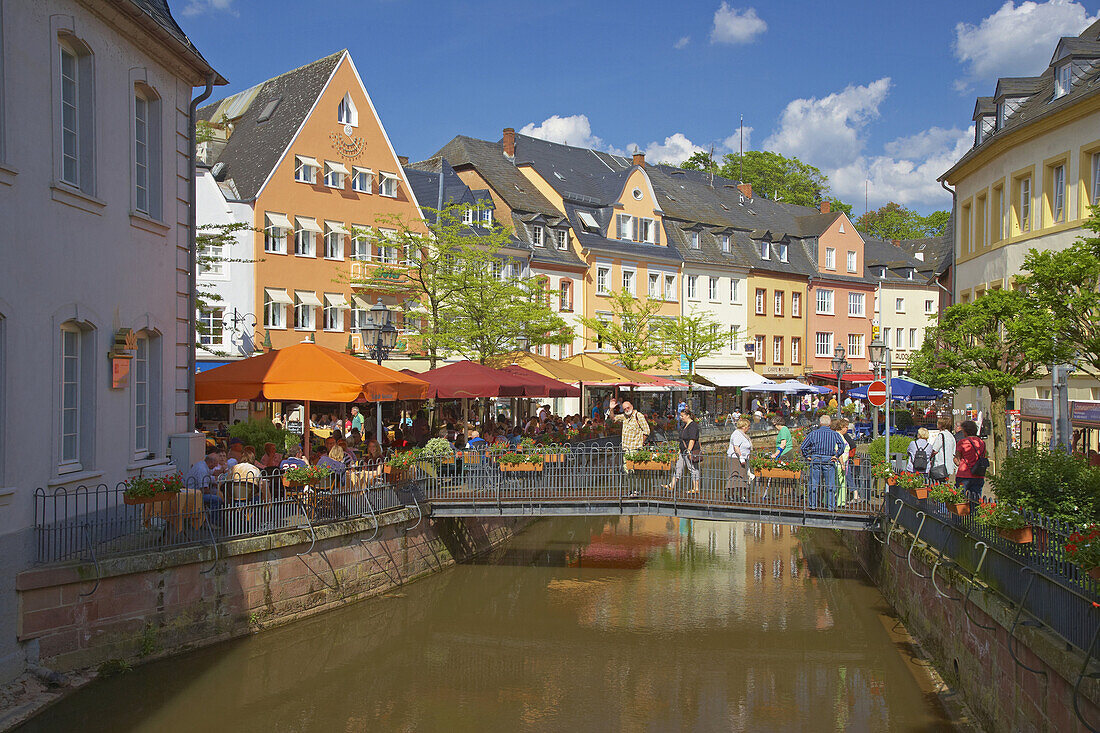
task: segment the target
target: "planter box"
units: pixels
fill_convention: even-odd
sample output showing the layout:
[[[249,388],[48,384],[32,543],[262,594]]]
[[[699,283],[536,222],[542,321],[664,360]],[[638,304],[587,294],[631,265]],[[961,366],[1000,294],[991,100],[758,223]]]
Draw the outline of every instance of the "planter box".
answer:
[[[157,494],[145,497],[136,497],[123,493],[123,502],[127,505],[138,505],[168,501],[174,497],[178,496],[179,492],[158,492]]]
[[[966,516],[970,514],[970,505],[966,502],[953,504],[950,503],[946,505],[949,511],[954,514],[961,516]]]
[[[637,471],[670,471],[672,467],[671,461],[667,463],[659,461],[624,461],[624,464],[627,469]]]
[[[918,500],[923,500],[927,499],[928,495],[928,489],[925,485],[925,487],[913,488],[908,489],[908,492]]]
[[[383,472],[391,483],[400,483],[404,481],[409,470],[408,468],[397,468],[387,465],[383,465]]]
[[[540,463],[536,464],[532,463],[523,463],[507,464],[503,463],[499,465],[501,470],[507,472],[541,472],[544,466]]]
[[[761,468],[757,475],[762,478],[795,479],[799,479],[801,475],[800,471],[786,469],[770,468]]]
[[[999,536],[1016,544],[1029,544],[1033,542],[1033,531],[1032,527],[1029,526],[1016,529],[997,528],[997,532]]]
[[[1100,581],[1100,567],[1095,567],[1093,568],[1089,568],[1087,571],[1088,576],[1094,581]]]
[[[543,463],[564,463],[565,459],[565,454],[542,454]]]

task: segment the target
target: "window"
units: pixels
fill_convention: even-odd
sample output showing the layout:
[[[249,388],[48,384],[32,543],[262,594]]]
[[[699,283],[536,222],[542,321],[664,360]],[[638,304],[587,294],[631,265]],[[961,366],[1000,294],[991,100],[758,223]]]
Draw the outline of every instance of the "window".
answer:
[[[895,347],[898,349],[904,349],[904,329],[900,328],[895,329]]]
[[[801,293],[797,292],[792,292],[791,297],[791,317],[801,317]]]
[[[560,280],[559,291],[559,310],[565,312],[573,312],[572,287],[572,280],[564,278]]]
[[[532,243],[534,246],[543,247],[543,228],[540,226],[534,226],[532,229]]]
[[[1072,64],[1067,62],[1056,68],[1055,77],[1055,85],[1054,98],[1058,98],[1070,92],[1072,87]]]
[[[90,50],[75,38],[67,36],[59,40],[58,66],[56,72],[59,79],[58,119],[59,157],[58,173],[61,181],[89,193],[94,193],[94,74]]]
[[[200,309],[198,316],[198,343],[203,346],[220,346],[224,344],[223,325],[223,318],[224,310],[220,307],[210,309]]]
[[[555,231],[558,250],[567,250],[569,246],[569,232],[565,229]]]
[[[385,197],[396,198],[398,193],[398,186],[399,176],[393,174],[382,172],[379,189],[379,194]]]
[[[849,250],[846,255],[847,259],[847,271],[850,273],[857,273],[857,252]]]
[[[342,223],[325,221],[326,230],[324,241],[324,256],[326,259],[343,260],[343,250],[344,238],[348,233]]]
[[[824,357],[833,357],[833,333],[829,332],[817,332],[815,336],[815,356],[819,358]]]
[[[797,337],[791,337],[791,365],[801,365],[801,338]]]
[[[784,291],[775,290],[773,294],[773,311],[775,316],[784,316]]]
[[[596,317],[601,323],[610,324],[613,319],[611,313],[596,311]],[[605,351],[610,349],[610,345],[605,343],[604,342],[599,334],[596,335],[597,350]]]
[[[848,296],[848,310],[849,316],[858,317],[863,317],[865,314],[865,293],[850,292]]]
[[[601,228],[599,224],[591,213],[587,211],[576,211],[577,215],[584,229],[591,232],[599,232]]]
[[[316,184],[316,174],[320,167],[319,161],[311,157],[300,155],[295,155],[295,172],[294,177],[295,181],[312,184]]]
[[[770,252],[769,243],[762,240],[759,244],[760,259],[765,260],[770,260]]]
[[[864,346],[865,338],[864,334],[848,334],[848,345],[847,356],[855,358],[864,358]]]
[[[369,169],[352,166],[351,186],[353,191],[370,194],[373,193],[373,171]]]
[[[362,331],[368,324],[370,303],[365,299],[359,296],[352,295],[352,306],[349,311],[350,315],[350,321],[349,330],[354,333]]]
[[[885,326],[882,330],[883,343],[889,347],[890,342],[891,328]]]
[[[75,324],[65,324],[61,330],[61,354],[60,413],[59,467],[61,472],[80,470],[80,424],[82,417],[82,388],[87,386],[82,383],[81,375],[82,365],[82,343],[84,335]]]
[[[609,266],[598,266],[596,276],[596,293],[605,295],[609,293],[608,284],[611,270]]]
[[[617,214],[616,218],[617,222],[617,239],[627,241],[633,241],[634,237],[634,220],[632,216],[624,214]]]
[[[973,247],[979,249],[983,249],[987,246],[986,235],[987,210],[986,206],[987,200],[986,196],[984,194],[976,196],[974,204],[973,233]]]
[[[777,256],[780,262],[784,263],[788,263],[788,245],[784,243],[778,243],[773,245],[776,250]]]
[[[960,254],[968,254],[973,252],[973,243],[971,233],[971,206],[968,202],[961,207],[961,213],[960,217],[961,223],[959,235],[960,235]]]
[[[845,233],[845,227],[842,221],[839,225],[838,231],[841,235]]]
[[[665,275],[665,301],[675,301],[677,297],[676,288],[676,275]]]
[[[1100,205],[1100,152],[1092,153],[1091,160],[1092,165],[1091,182],[1091,199],[1092,205]]]
[[[718,301],[718,294],[719,278],[715,277],[709,277],[708,296],[709,300],[714,301]]]
[[[315,234],[319,232],[319,228],[314,219],[303,217],[297,217],[296,220],[298,228],[295,232],[294,254],[298,256],[309,257],[315,257]]]
[[[818,289],[816,292],[816,313],[831,315],[834,313],[834,294],[832,289]]]
[[[1065,221],[1065,198],[1066,188],[1065,165],[1061,164],[1053,167],[1051,175],[1052,182],[1051,199],[1051,207],[1052,221],[1056,223]]]
[[[1005,204],[1004,189],[1003,185],[998,185],[993,188],[990,207],[991,223],[991,233],[994,242],[998,242],[1004,239],[1006,235],[1005,216]]]
[[[371,258],[371,234],[369,228],[352,224],[351,249],[351,258],[358,261],[369,261]]]
[[[337,114],[337,119],[339,124],[357,126],[357,110],[348,92],[342,99],[338,105]]]
[[[739,279],[731,277],[730,282],[730,302],[735,303],[739,301]]]
[[[924,302],[924,310],[925,314],[935,314],[935,303],[934,299],[926,299]]]
[[[636,271],[625,267],[622,267],[622,286],[623,290],[631,295],[636,295],[635,287],[636,283]]]
[[[286,234],[291,227],[289,220],[284,214],[265,213],[265,252],[281,254],[286,254],[287,249]]]
[[[1031,178],[1028,176],[1018,180],[1017,184],[1018,190],[1018,214],[1017,219],[1020,232],[1027,232],[1031,230]]]
[[[348,308],[347,302],[343,295],[338,294],[324,293],[323,328],[327,331],[343,331],[343,310]]]
[[[159,219],[161,214],[160,133],[160,100],[151,89],[140,85],[135,88],[134,105],[134,210]]]
[[[700,233],[696,231],[691,233],[691,237],[690,240],[692,249],[700,249]]]
[[[766,299],[766,289],[757,288],[755,295],[755,315],[765,315]]]
[[[321,305],[313,292],[303,291],[295,291],[294,316],[294,328],[297,330],[305,330],[310,331],[315,329],[314,316],[314,307]]]
[[[836,266],[835,259],[836,261],[836,249],[828,246],[825,250],[825,269],[834,270]]]
[[[689,275],[687,278],[687,292],[686,297],[689,299],[698,299],[697,288],[698,275]]]
[[[220,243],[199,244],[198,249],[197,274],[201,277],[213,276],[218,277],[226,275],[225,268],[225,245]]]
[[[482,227],[489,228],[493,225],[493,209],[489,208],[480,208],[480,219]]]
[[[264,323],[267,328],[285,329],[285,306],[291,302],[286,290],[274,288],[264,288]]]
[[[144,457],[150,453],[151,437],[153,418],[152,402],[156,396],[151,383],[155,378],[155,374],[151,369],[150,338],[145,335],[139,335],[136,340],[134,357],[131,364],[130,384],[133,399],[134,455]]]
[[[348,173],[347,168],[340,163],[329,161],[325,161],[325,166],[324,185],[327,187],[342,189],[344,188],[344,178]]]
[[[877,291],[874,296],[873,306],[875,315],[880,312],[880,296]]]
[[[729,347],[731,351],[737,351],[738,341],[737,335],[738,333],[738,327],[734,325],[730,325],[729,329],[730,347]]]
[[[773,336],[773,345],[772,356],[773,364],[783,364],[783,337],[779,336]]]
[[[914,350],[919,347],[918,334],[918,328],[909,328],[909,348]]]
[[[905,313],[905,301],[903,297],[899,297],[895,299],[895,309],[896,313]]]
[[[493,278],[500,280],[504,279],[505,269],[504,264],[500,261],[494,259],[491,263],[491,273]]]
[[[655,235],[656,229],[655,224],[655,220],[650,218],[638,218],[640,229],[639,235],[640,233],[639,241],[650,243],[655,243]]]
[[[754,341],[754,358],[757,363],[764,363],[766,360],[765,336],[761,335],[756,335]]]
[[[421,254],[420,248],[414,244],[405,244],[403,248],[403,264],[407,267],[416,267],[419,265]]]
[[[730,253],[730,236],[725,234],[720,236],[720,244],[722,252],[726,253]]]
[[[462,218],[463,224],[469,225],[473,225],[474,216],[474,212],[473,208],[467,208],[463,210],[463,214]]]

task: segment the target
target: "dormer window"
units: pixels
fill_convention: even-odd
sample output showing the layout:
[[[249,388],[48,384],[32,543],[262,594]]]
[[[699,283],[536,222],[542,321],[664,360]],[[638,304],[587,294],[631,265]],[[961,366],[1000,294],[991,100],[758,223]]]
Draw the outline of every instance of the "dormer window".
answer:
[[[765,241],[761,241],[759,244],[760,258],[763,260],[770,260],[770,252],[769,243]]]
[[[1006,112],[1004,102],[998,102],[996,110],[996,129],[999,130],[1003,128],[1005,124]]]
[[[532,243],[534,246],[541,247],[543,246],[543,228],[540,226],[536,226],[532,228]]]
[[[492,227],[493,223],[493,209],[489,208],[482,208],[480,211],[481,225],[486,228]]]
[[[464,225],[472,225],[474,218],[474,212],[472,208],[468,208],[463,211],[462,220]]]
[[[1067,62],[1056,68],[1055,76],[1055,87],[1054,98],[1056,99],[1069,93],[1072,87],[1072,64]]]
[[[780,262],[787,263],[788,261],[788,245],[784,243],[775,243],[775,247],[778,258]]]
[[[700,249],[700,233],[696,231],[691,233],[691,238],[690,240],[692,249]]]
[[[730,253],[730,235],[722,235],[720,238],[722,252],[726,253]]]
[[[350,94],[345,94],[338,106],[337,112],[338,124],[346,125],[357,126],[358,121],[356,108],[350,97]]]
[[[569,242],[567,229],[561,229],[556,231],[557,248],[560,250],[564,250],[568,249]]]
[[[583,211],[577,211],[577,215],[584,229],[591,232],[599,232],[599,224],[589,212]]]

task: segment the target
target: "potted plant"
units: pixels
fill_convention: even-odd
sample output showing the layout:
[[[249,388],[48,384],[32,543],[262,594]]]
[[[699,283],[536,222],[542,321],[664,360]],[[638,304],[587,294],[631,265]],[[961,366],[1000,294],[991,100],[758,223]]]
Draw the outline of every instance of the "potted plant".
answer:
[[[543,470],[543,458],[541,454],[535,453],[525,453],[514,451],[509,451],[498,455],[497,460],[502,471],[517,472],[534,472]]]
[[[144,504],[169,500],[180,492],[183,487],[181,474],[177,473],[164,477],[151,477],[139,476],[128,479],[124,482],[125,488],[123,495],[123,504],[132,505]]]
[[[925,500],[928,496],[928,486],[925,476],[921,474],[906,472],[902,472],[894,475],[894,484],[900,489],[907,491],[918,500]]]
[[[639,471],[666,471],[671,470],[673,459],[675,455],[675,449],[671,444],[666,445],[645,447],[624,454],[624,465],[628,470]]]
[[[966,493],[958,487],[947,483],[939,483],[929,486],[929,495],[932,500],[945,505],[950,512],[960,516],[964,516],[970,514],[970,506]]]
[[[554,443],[549,444],[540,444],[532,451],[541,455],[545,463],[563,463],[565,460],[565,456],[571,452],[568,446]]]
[[[431,438],[420,451],[420,458],[435,461],[439,461],[444,464],[454,464],[455,460],[455,453],[453,447],[445,438]]]
[[[995,528],[1000,537],[1017,544],[1029,544],[1033,542],[1034,538],[1032,523],[1024,516],[1020,510],[1003,503],[982,504],[978,513],[978,522],[983,525]]]
[[[306,466],[287,469],[282,474],[283,486],[289,489],[298,489],[307,486],[317,486],[326,483],[332,474],[331,470],[324,466]]]
[[[1092,525],[1079,532],[1072,533],[1064,547],[1066,559],[1070,562],[1082,568],[1095,581],[1100,581],[1100,526]]]
[[[422,449],[415,448],[394,453],[386,462],[383,467],[383,473],[389,476],[392,483],[399,483],[404,480],[408,472],[420,458]]]

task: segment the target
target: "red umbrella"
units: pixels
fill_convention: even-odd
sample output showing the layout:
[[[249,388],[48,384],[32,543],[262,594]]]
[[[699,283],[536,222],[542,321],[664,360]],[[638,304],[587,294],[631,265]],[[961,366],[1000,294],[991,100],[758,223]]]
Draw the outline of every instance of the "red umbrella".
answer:
[[[546,396],[551,398],[560,397],[580,397],[581,390],[563,382],[513,364],[499,368],[501,370],[535,384],[542,384],[546,389]]]
[[[439,399],[451,399],[489,397],[546,397],[547,389],[545,385],[506,372],[468,361],[461,361],[416,375],[430,384],[429,396]]]

